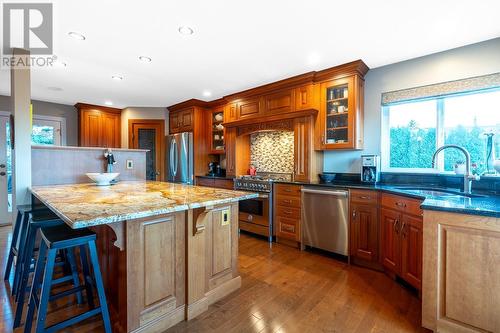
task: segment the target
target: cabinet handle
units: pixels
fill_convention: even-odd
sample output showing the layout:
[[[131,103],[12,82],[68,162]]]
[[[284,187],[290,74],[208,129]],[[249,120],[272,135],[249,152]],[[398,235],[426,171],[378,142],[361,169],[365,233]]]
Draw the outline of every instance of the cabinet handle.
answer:
[[[284,188],[283,191],[286,192],[291,192],[293,191],[289,188]]]
[[[289,200],[286,199],[282,201],[287,204],[291,204],[292,203],[291,200]]]
[[[402,237],[405,238],[406,238],[406,223],[407,222],[403,221],[401,228]]]
[[[353,210],[352,215],[354,221],[356,218],[356,210]]]
[[[372,198],[369,196],[361,196],[358,198],[365,200],[369,200]]]
[[[292,213],[293,212],[289,210],[286,210],[282,212],[287,215],[291,215]]]
[[[399,234],[398,226],[399,224],[399,219],[396,219],[394,222],[393,227],[396,234]]]
[[[400,207],[406,207],[407,205],[405,204],[407,203],[397,202],[394,204]]]

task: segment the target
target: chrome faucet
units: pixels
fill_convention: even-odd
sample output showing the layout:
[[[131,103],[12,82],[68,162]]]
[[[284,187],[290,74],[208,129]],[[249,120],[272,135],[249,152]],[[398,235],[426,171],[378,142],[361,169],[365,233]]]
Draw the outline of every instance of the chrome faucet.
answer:
[[[479,176],[471,174],[471,160],[470,153],[463,147],[457,145],[450,144],[444,145],[436,149],[433,155],[432,160],[432,167],[435,168],[436,160],[438,153],[445,149],[450,148],[454,148],[459,150],[465,155],[466,163],[465,161],[466,166],[466,170],[464,176],[464,187],[463,191],[468,194],[472,193],[471,192],[472,180],[479,180]]]

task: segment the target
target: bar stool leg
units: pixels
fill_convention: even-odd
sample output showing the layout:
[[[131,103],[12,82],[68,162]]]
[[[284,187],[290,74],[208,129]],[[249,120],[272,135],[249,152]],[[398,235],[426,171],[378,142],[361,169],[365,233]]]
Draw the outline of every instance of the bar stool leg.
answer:
[[[24,333],[30,333],[31,331],[32,324],[35,308],[38,303],[38,290],[43,276],[43,272],[45,264],[45,258],[47,250],[47,245],[43,242],[41,242],[38,259],[36,264],[33,278],[32,282],[31,289],[28,306],[28,309],[25,322]]]
[[[22,219],[22,215],[18,210],[18,213],[16,217],[16,222],[14,228],[13,233],[9,254],[5,271],[4,276],[4,281],[7,281],[9,278],[13,262],[14,254],[12,250],[13,246],[14,247],[18,248],[17,243],[19,235],[19,231]]]
[[[66,250],[66,257],[69,264],[71,270],[71,274],[73,279],[73,283],[74,287],[79,287],[80,285],[80,280],[79,280],[77,267],[73,250],[74,249],[70,248]],[[82,304],[82,294],[81,292],[77,292],[77,304]]]
[[[25,252],[26,242],[26,235],[28,231],[29,213],[24,213],[22,217],[22,227],[20,231],[19,247],[16,265],[13,285],[11,293],[12,295],[16,295],[19,284],[20,277],[22,269],[23,257]]]
[[[89,244],[90,257],[93,267],[96,284],[100,305],[104,324],[105,332],[107,333],[111,333],[111,327],[109,315],[106,298],[104,287],[100,270],[95,241],[91,240],[88,244]]]
[[[87,254],[87,250],[85,245],[80,245],[79,250],[80,248],[80,253],[84,280],[86,291],[88,305],[89,305],[90,309],[94,309],[95,307],[93,291],[93,282],[91,278],[88,260]]]
[[[41,291],[40,304],[38,308],[36,324],[36,333],[43,333],[45,329],[45,322],[50,294],[51,287],[55,261],[57,249],[49,249],[48,251],[47,260],[43,277],[43,282]]]
[[[17,304],[13,327],[16,328],[20,326],[21,319],[23,310],[26,291],[30,271],[31,261],[35,240],[35,236],[36,236],[34,228],[29,228],[25,251],[23,251],[23,258],[20,259],[21,269],[18,289],[16,292],[16,300]]]

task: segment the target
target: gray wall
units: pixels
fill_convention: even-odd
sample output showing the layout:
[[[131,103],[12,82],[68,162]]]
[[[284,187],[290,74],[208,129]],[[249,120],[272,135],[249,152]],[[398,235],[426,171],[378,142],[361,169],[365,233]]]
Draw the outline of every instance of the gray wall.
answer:
[[[460,79],[476,76],[500,72],[500,37],[491,40],[397,63],[373,69],[368,72],[365,78],[365,149],[361,151],[327,151],[324,155],[324,171],[337,172],[359,172],[359,159],[361,154],[380,154],[381,130],[381,94],[385,92]]]
[[[33,108],[33,114],[38,115],[53,116],[62,117],[66,119],[66,145],[71,146],[77,146],[78,138],[78,122],[77,111],[75,107],[68,105],[54,103],[35,100],[32,100]],[[7,111],[11,112],[10,97],[6,96],[0,96],[0,111]]]

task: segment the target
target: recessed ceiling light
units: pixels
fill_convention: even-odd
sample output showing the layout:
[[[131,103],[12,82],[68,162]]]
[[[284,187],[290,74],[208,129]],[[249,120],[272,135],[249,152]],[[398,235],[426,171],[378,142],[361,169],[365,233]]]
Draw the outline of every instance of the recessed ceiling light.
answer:
[[[139,60],[143,62],[150,62],[153,60],[149,57],[145,56],[139,56]]]
[[[68,35],[73,38],[79,40],[84,40],[87,38],[84,35],[77,32],[72,32],[74,31],[70,32],[69,31]]]
[[[51,86],[52,87],[47,87],[48,90],[55,91],[63,91],[63,89],[59,87]]]
[[[203,96],[208,97],[212,96],[212,93],[210,91],[206,90],[202,92]]]
[[[105,101],[105,105],[110,106],[112,106],[114,104],[110,101]]]
[[[123,80],[123,76],[115,75],[114,76],[113,74],[112,79],[116,81],[120,81]]]
[[[178,28],[179,33],[180,33],[184,35],[190,35],[194,33],[194,30],[190,27],[186,26],[182,26]]]

